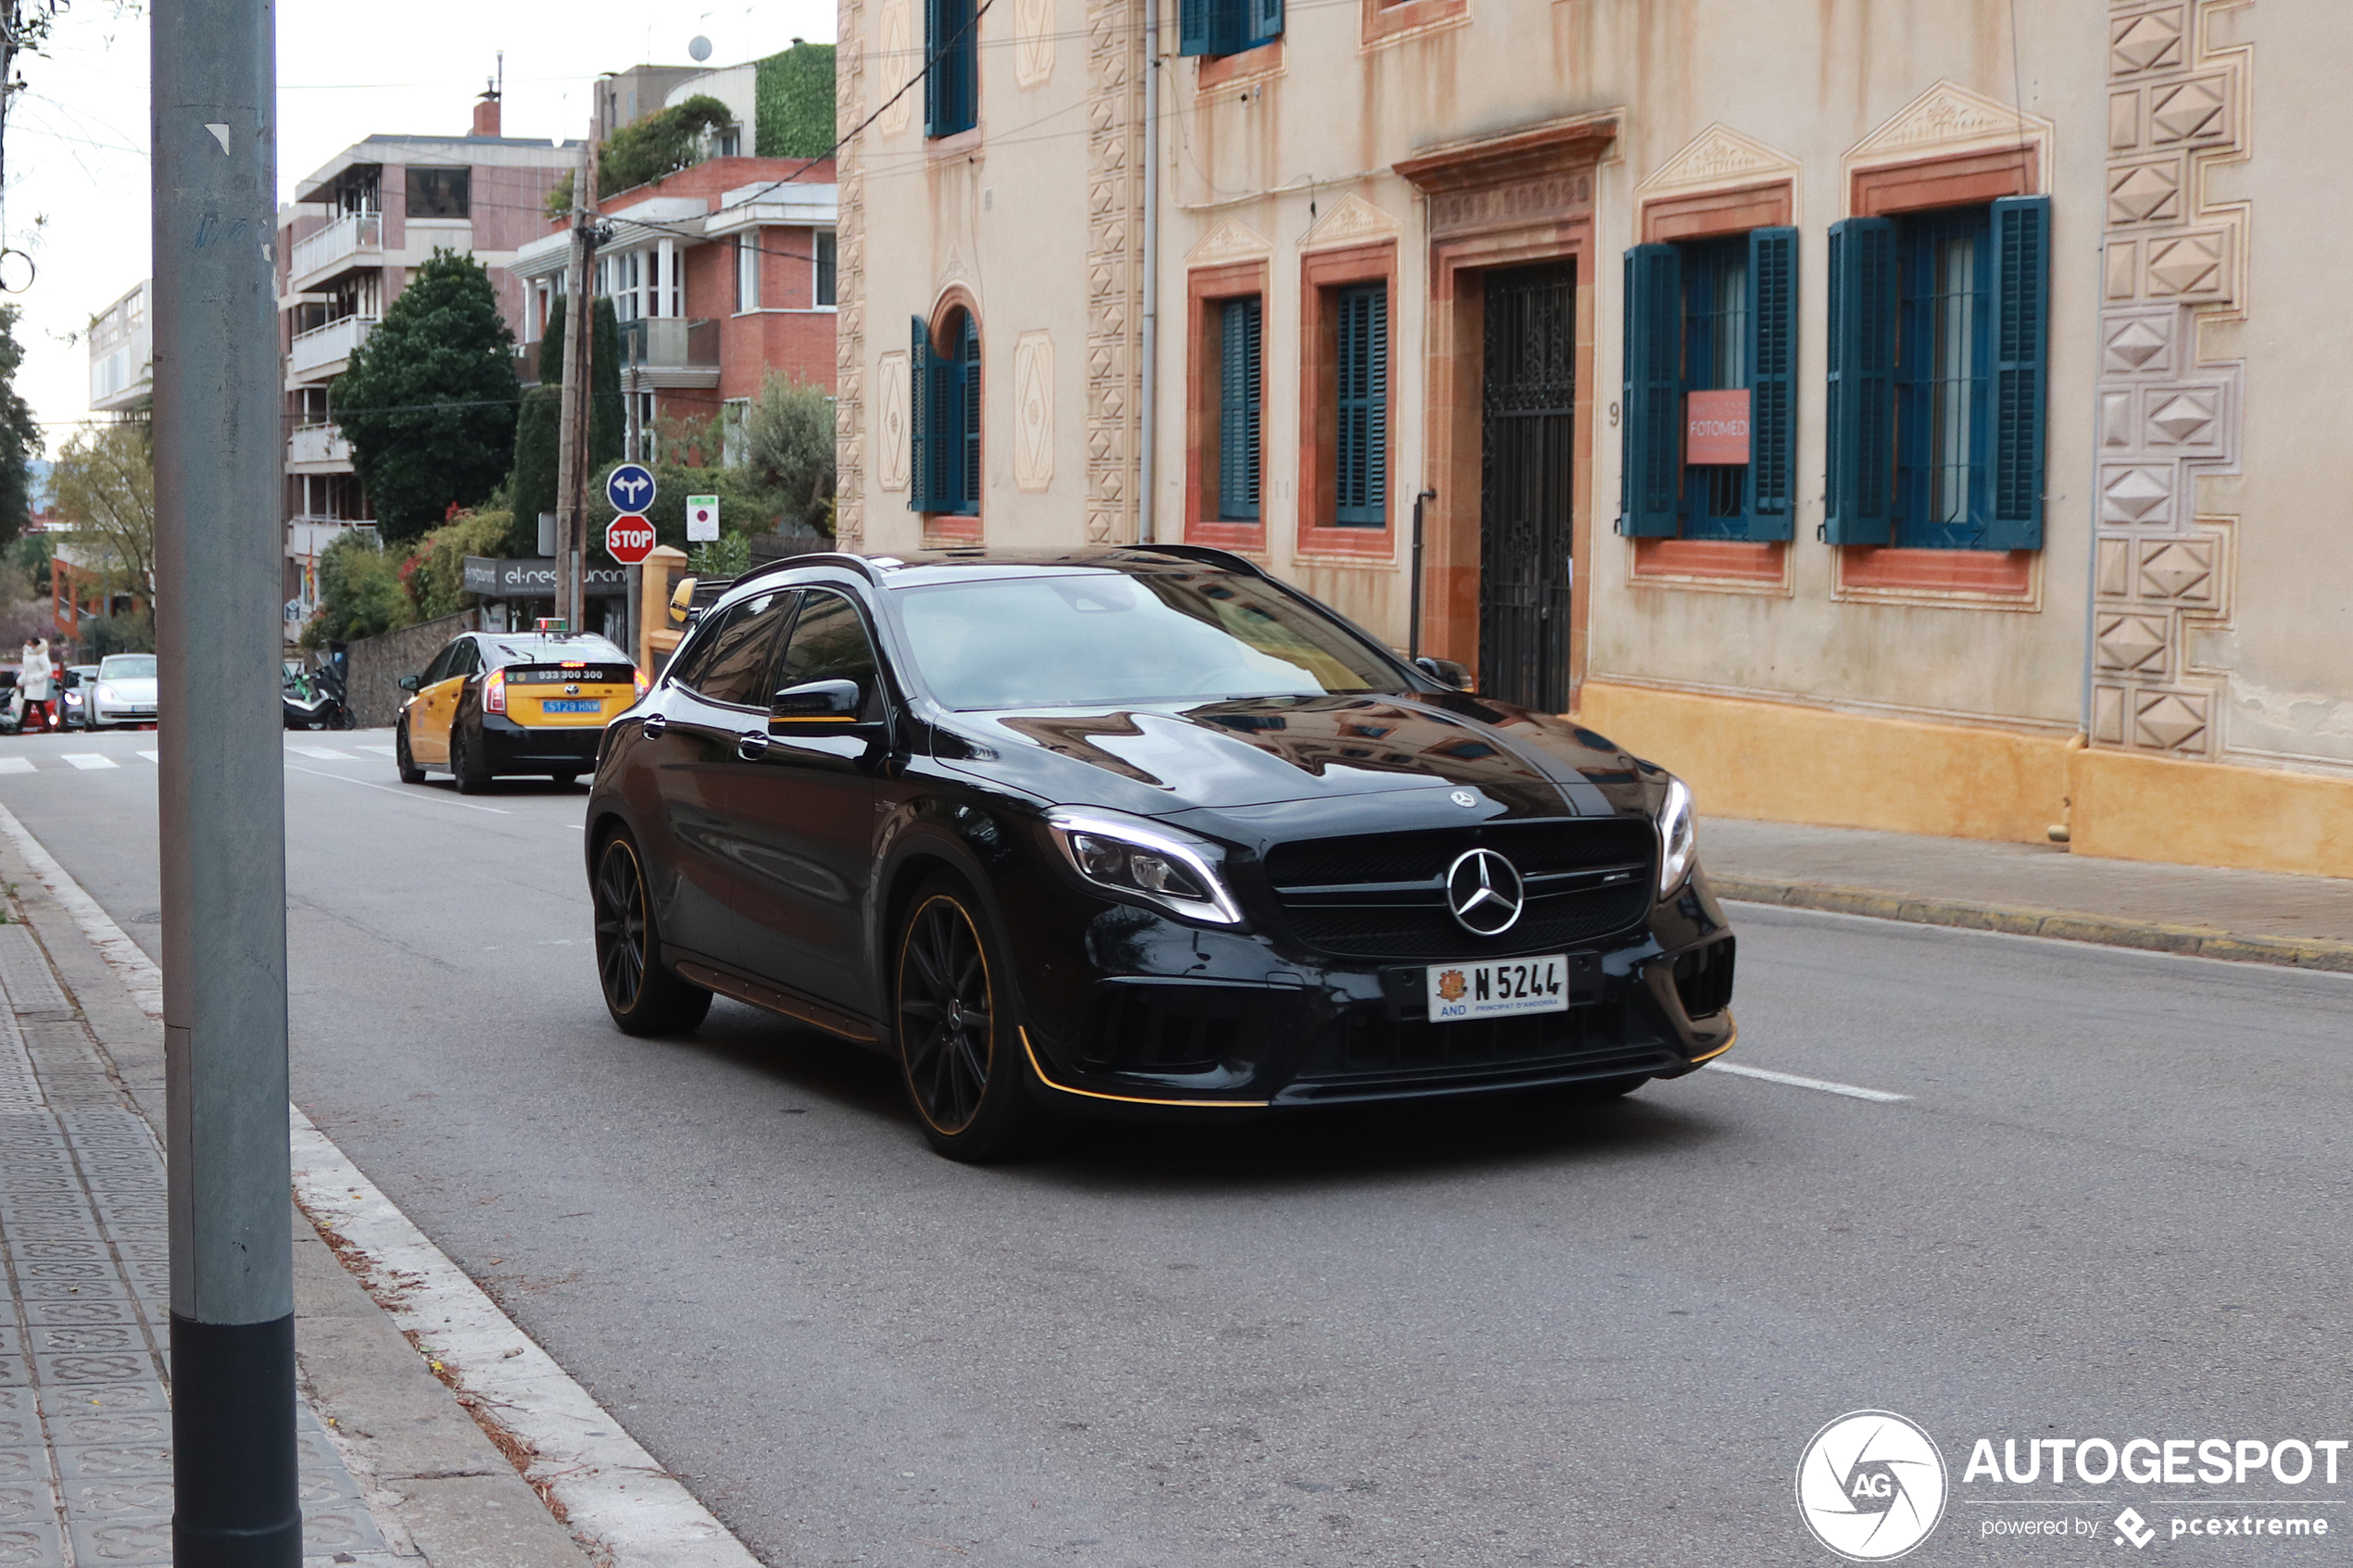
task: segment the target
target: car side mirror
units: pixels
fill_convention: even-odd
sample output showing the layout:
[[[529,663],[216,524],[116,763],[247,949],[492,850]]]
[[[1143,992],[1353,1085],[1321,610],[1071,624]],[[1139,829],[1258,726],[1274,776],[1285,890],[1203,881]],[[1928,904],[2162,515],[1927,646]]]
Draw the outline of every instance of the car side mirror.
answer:
[[[1466,692],[1475,690],[1475,682],[1467,667],[1456,661],[1429,656],[1420,656],[1414,659],[1415,665],[1429,677],[1453,688]]]
[[[401,678],[398,683],[400,689],[412,693],[420,690],[421,679],[418,675],[409,675]]]
[[[772,700],[771,716],[773,721],[790,721],[853,720],[862,705],[862,695],[857,683],[843,679],[829,679],[805,683],[775,691]]]

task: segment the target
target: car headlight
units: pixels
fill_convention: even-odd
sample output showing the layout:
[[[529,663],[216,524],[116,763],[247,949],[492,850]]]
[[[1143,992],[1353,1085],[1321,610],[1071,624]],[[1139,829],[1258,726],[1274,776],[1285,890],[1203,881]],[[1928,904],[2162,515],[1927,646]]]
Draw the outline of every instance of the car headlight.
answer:
[[[1047,814],[1048,827],[1071,867],[1085,880],[1127,897],[1156,906],[1186,919],[1227,926],[1242,923],[1242,914],[1222,879],[1222,850],[1211,842],[1155,823],[1106,812],[1058,809]]]
[[[109,685],[102,684],[95,688],[98,698],[110,702],[118,700],[118,693]]]
[[[1680,779],[1668,775],[1666,796],[1657,818],[1661,852],[1658,891],[1662,898],[1677,891],[1689,875],[1695,858],[1695,825],[1692,792]]]
[[[64,694],[65,700],[69,704],[79,705],[82,700],[82,695],[79,691],[69,690]]]

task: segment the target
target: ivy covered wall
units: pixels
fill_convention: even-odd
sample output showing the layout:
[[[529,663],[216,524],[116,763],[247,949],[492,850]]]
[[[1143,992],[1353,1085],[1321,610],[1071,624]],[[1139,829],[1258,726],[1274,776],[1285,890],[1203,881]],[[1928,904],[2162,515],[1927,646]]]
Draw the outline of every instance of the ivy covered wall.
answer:
[[[818,157],[829,152],[836,138],[835,45],[803,43],[756,62],[756,124],[754,154],[765,157]]]

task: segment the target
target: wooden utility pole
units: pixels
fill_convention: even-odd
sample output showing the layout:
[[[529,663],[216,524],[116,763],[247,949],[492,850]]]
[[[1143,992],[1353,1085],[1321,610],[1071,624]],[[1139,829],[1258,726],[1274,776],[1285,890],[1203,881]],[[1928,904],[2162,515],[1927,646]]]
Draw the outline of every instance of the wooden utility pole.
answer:
[[[567,271],[567,319],[560,406],[556,613],[573,632],[585,630],[585,490],[592,461],[593,286],[598,194],[597,146],[593,123],[575,182],[572,254]]]

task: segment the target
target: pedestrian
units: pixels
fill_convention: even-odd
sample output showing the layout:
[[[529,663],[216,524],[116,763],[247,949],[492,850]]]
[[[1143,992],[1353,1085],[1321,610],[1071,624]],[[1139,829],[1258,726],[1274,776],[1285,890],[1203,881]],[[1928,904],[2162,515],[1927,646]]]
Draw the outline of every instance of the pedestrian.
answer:
[[[47,730],[55,728],[54,679],[51,649],[45,637],[26,644],[23,648],[19,672],[19,684],[24,702],[22,730]]]

